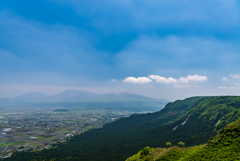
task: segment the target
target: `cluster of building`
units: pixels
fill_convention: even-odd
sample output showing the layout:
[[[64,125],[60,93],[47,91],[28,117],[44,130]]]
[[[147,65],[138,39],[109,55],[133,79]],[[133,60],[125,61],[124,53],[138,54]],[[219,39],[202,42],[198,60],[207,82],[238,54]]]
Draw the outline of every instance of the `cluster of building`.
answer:
[[[85,127],[90,125],[91,126],[95,126],[92,128],[97,128],[102,127],[103,124],[113,121],[113,119],[115,120],[116,118],[74,118],[64,117],[59,119],[48,117],[38,117],[34,118],[9,118],[8,121],[4,121],[8,124],[13,128],[19,128],[27,130],[45,130],[60,129],[68,127],[70,129],[80,129],[80,130]]]
[[[9,157],[15,152],[28,151],[26,150],[36,151],[40,151],[44,149],[47,149],[63,141],[69,140],[73,135],[79,135],[84,132],[91,129],[97,128],[101,128],[105,124],[114,121],[123,116],[113,115],[105,115],[101,117],[98,115],[89,114],[83,115],[76,117],[70,117],[66,113],[65,115],[51,114],[40,114],[32,113],[32,115],[17,115],[17,117],[14,115],[9,115],[5,121],[0,123],[4,126],[6,124],[5,128],[1,130],[0,139],[5,137],[6,138],[19,139],[25,140],[25,144],[12,146],[14,145],[9,144],[8,146],[0,148],[0,158],[4,158]],[[48,137],[52,140],[49,139],[38,141],[39,144],[36,146],[28,144],[28,139],[38,140],[37,137],[32,136],[30,137],[28,136],[34,132],[46,133],[54,131],[56,132],[63,129],[70,132],[63,132],[60,134],[53,134],[54,137]],[[16,136],[10,136],[14,134]],[[7,141],[7,139],[2,142]],[[18,135],[15,134],[18,133]]]

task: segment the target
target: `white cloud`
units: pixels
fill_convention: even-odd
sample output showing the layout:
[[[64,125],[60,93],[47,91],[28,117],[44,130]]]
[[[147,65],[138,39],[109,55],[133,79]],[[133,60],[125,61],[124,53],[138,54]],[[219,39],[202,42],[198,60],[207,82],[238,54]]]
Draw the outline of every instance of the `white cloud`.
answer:
[[[221,86],[216,88],[223,89],[240,89],[240,87],[233,87],[235,86],[229,87]]]
[[[220,78],[224,81],[231,81],[226,77],[225,77]]]
[[[234,78],[240,78],[240,75],[236,74],[232,74],[230,75]]]
[[[128,77],[124,79],[124,82],[135,83],[143,84],[146,83],[152,82],[152,80],[146,77],[137,77],[139,78],[132,77]]]
[[[176,84],[172,86],[175,86],[173,87],[184,88],[189,87],[191,86],[187,85]]]
[[[195,85],[194,87],[199,88],[203,87],[200,85]]]
[[[204,81],[208,80],[206,76],[196,75],[191,76],[191,75],[186,76],[188,77],[180,77],[179,82],[184,83],[189,83],[189,81]]]
[[[112,79],[113,82],[118,81],[116,79]]]
[[[148,76],[148,77],[154,80],[158,83],[162,83],[166,84],[171,83],[176,83],[177,81],[178,80],[171,77],[167,78],[161,76],[155,75],[152,75]]]
[[[124,79],[124,82],[137,83],[142,83],[140,84],[152,82],[152,80],[155,80],[156,83],[168,84],[185,83],[189,83],[191,81],[204,81],[208,80],[206,76],[196,75],[192,75],[194,76],[189,75],[186,77],[180,77],[180,79],[179,80],[171,77],[168,78],[157,75],[150,75],[147,77],[137,77],[139,78],[132,77],[128,77]]]
[[[223,86],[220,86],[216,88],[222,89],[225,89],[227,87]]]
[[[171,77],[167,78],[161,76],[155,75],[152,75],[148,76],[148,77],[154,80],[158,83],[163,83],[167,84],[172,83],[189,83],[189,81],[206,81],[207,79],[207,77],[206,76],[196,75],[189,75],[186,77],[180,77],[180,79],[178,80],[174,78]]]
[[[240,86],[240,83],[235,83],[235,85]]]
[[[240,89],[240,87],[228,87],[231,89]]]
[[[149,87],[153,88],[155,86],[149,85]]]

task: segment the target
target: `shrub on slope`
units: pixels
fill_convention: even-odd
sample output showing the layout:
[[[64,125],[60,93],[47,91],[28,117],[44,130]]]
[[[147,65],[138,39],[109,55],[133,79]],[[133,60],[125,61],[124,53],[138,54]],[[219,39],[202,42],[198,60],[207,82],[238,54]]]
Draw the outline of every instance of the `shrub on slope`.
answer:
[[[147,147],[140,151],[139,153],[133,156],[128,158],[126,161],[173,161],[171,160],[180,161],[189,161],[189,160],[193,161],[226,160],[240,160],[240,120],[238,120],[228,125],[223,129],[221,130],[219,134],[210,140],[209,140],[207,144],[203,145],[185,148],[182,148],[174,146],[169,148],[158,148],[154,149],[149,147]],[[145,154],[141,153],[146,148],[149,149],[149,153]]]

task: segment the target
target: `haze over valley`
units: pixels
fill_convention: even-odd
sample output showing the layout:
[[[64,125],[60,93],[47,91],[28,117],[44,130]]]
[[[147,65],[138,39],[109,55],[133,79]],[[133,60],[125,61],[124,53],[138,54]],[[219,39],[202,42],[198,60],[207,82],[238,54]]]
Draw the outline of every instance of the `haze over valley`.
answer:
[[[156,99],[134,94],[122,93],[116,94],[112,93],[106,94],[99,94],[76,90],[67,90],[56,95],[48,96],[42,93],[28,93],[20,96],[7,98],[0,98],[0,120],[1,124],[0,129],[3,133],[0,133],[0,149],[2,157],[7,157],[9,154],[9,150],[14,149],[18,151],[21,151],[33,149],[48,149],[58,144],[58,142],[67,140],[74,135],[79,135],[91,129],[102,128],[104,124],[118,120],[116,119],[127,117],[134,113],[144,113],[157,111],[163,108],[167,101],[165,100]]]

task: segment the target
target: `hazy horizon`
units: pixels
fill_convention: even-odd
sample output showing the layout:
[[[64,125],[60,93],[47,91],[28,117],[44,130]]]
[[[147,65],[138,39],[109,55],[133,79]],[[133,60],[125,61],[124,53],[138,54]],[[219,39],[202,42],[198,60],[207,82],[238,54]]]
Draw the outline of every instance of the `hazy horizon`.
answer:
[[[83,89],[77,88],[79,89],[74,88],[70,88],[65,90],[64,90],[57,93],[47,94],[43,92],[29,92],[17,95],[5,97],[0,97],[1,98],[12,98],[20,96],[27,94],[34,93],[41,93],[46,95],[47,96],[52,96],[63,93],[64,92],[70,90],[84,91],[87,92],[99,94],[112,94],[110,93],[118,94],[123,93],[134,94],[142,96],[145,96],[150,98],[161,99],[167,101],[175,101],[179,99],[183,100],[184,99],[191,97],[204,96],[240,96],[238,95],[220,95],[222,94],[216,95],[193,95],[188,97],[178,98],[170,100],[165,99],[156,97],[152,97],[147,95],[134,93],[126,92],[111,92],[103,93],[102,89],[101,91],[100,89],[99,92],[91,92],[91,90],[87,90],[89,91]]]
[[[133,0],[127,1],[89,1],[61,0],[23,1],[9,0],[0,2],[0,98],[18,96],[30,92],[41,92],[47,95],[54,95],[68,89],[84,90],[95,93],[115,93],[128,92],[155,98],[171,100],[182,99],[193,96],[230,95],[240,95],[240,45],[240,34],[239,30],[240,24],[240,2],[236,0],[223,1],[215,0],[210,2],[206,0],[198,1],[175,0],[171,1],[144,1]]]

